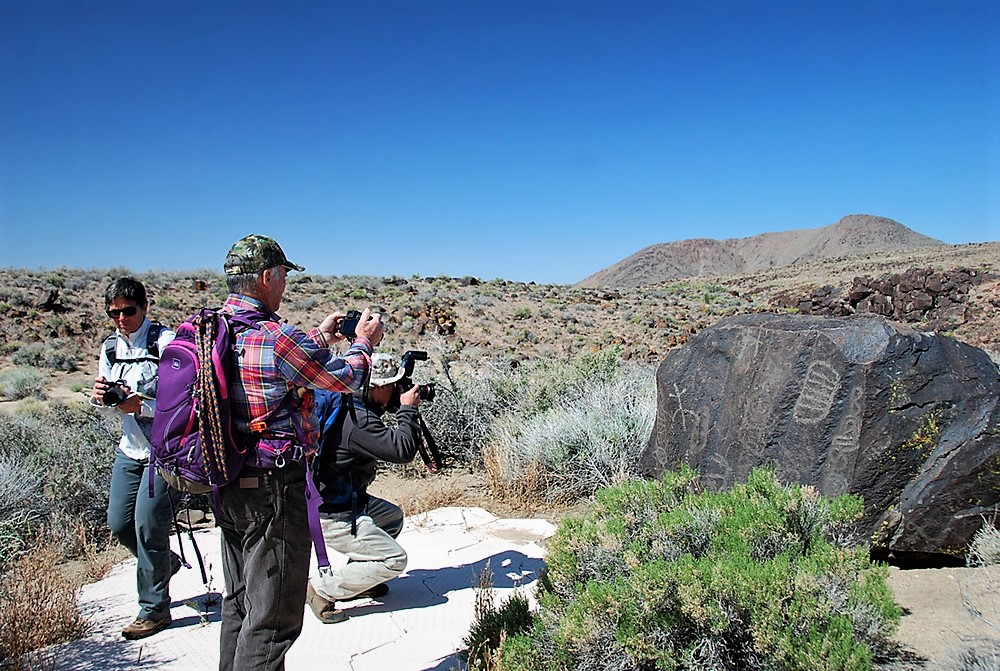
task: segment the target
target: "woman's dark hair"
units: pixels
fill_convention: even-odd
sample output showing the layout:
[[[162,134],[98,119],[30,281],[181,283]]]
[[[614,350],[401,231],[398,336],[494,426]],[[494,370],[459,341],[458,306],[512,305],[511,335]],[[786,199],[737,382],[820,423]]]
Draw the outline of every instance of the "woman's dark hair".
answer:
[[[147,308],[147,297],[144,285],[139,281],[131,277],[122,277],[110,283],[105,292],[105,307],[107,308],[115,298],[120,298],[134,302],[143,309]]]

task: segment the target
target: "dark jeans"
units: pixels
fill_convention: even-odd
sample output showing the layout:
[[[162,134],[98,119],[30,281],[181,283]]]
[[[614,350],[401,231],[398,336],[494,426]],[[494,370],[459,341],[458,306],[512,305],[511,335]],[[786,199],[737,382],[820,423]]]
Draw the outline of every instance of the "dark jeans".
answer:
[[[170,616],[169,584],[172,566],[169,538],[172,517],[171,498],[177,499],[177,493],[171,491],[158,473],[154,473],[154,497],[149,496],[149,478],[151,470],[147,461],[136,461],[117,450],[112,472],[107,520],[113,534],[137,559],[136,579],[140,610],[137,617],[155,620],[161,620]]]
[[[268,470],[245,468],[240,478],[220,491],[219,525],[222,530],[222,556],[226,595],[223,602],[219,671],[284,670],[284,657],[302,629],[311,547],[305,492],[305,465],[300,462],[278,469]]]

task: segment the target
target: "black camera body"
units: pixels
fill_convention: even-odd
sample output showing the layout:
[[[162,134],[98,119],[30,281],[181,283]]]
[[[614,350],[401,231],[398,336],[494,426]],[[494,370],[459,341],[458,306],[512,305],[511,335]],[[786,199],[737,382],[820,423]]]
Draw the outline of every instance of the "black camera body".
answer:
[[[350,310],[341,322],[340,327],[340,334],[352,342],[356,336],[356,329],[360,320],[361,312],[357,310]]]
[[[107,406],[116,406],[126,400],[130,395],[122,388],[127,385],[126,380],[119,380],[115,382],[108,382],[109,387],[102,396],[102,402]]]
[[[406,351],[401,358],[401,366],[404,371],[404,375],[394,385],[392,396],[387,407],[388,411],[395,412],[401,406],[400,395],[413,387],[414,383],[411,378],[416,361],[424,361],[428,359],[427,351]],[[419,399],[430,402],[434,400],[436,390],[433,382],[419,386]]]

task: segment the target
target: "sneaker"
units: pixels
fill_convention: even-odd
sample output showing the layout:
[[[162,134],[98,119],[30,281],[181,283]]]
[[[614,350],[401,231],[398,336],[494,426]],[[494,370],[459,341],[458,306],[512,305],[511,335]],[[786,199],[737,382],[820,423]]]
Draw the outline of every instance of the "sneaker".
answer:
[[[378,599],[383,597],[389,592],[389,587],[386,582],[385,583],[377,584],[353,596],[342,599],[342,601],[351,601],[365,598]]]
[[[123,629],[122,635],[125,639],[132,640],[137,640],[151,636],[164,629],[170,626],[172,619],[168,616],[160,620],[154,620],[138,617],[133,622]]]
[[[331,601],[324,598],[315,591],[310,581],[307,586],[306,602],[319,620],[325,624],[331,624],[341,622],[347,619],[348,615],[342,610],[336,608],[335,601]]]

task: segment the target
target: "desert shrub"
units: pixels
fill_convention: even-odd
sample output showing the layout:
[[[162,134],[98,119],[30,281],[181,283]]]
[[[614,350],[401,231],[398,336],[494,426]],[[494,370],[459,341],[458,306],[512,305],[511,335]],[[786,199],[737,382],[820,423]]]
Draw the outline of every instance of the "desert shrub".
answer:
[[[746,482],[721,493],[702,492],[694,473],[687,468],[651,482],[634,481],[600,491],[587,517],[565,519],[548,547],[547,573],[539,585],[540,607],[529,632],[508,637],[495,657],[501,670],[653,669],[869,669],[875,657],[887,653],[900,613],[886,582],[887,568],[872,564],[864,547],[846,547],[833,541],[863,510],[858,497],[820,498],[812,487],[780,485],[770,469],[753,471]]]
[[[651,373],[642,367],[630,367],[591,376],[589,385],[581,387],[572,382],[558,400],[549,405],[547,399],[534,407],[545,409],[529,415],[511,414],[498,421],[491,434],[484,458],[494,491],[503,496],[538,496],[555,501],[568,501],[591,495],[597,490],[636,476],[639,456],[648,441],[656,415],[655,382]],[[597,360],[590,360],[588,366],[599,365]]]
[[[293,303],[292,308],[296,310],[307,311],[311,310],[322,304],[324,300],[321,296],[311,295],[303,298]]]
[[[495,495],[506,497],[542,497],[556,501],[589,495],[598,488],[632,476],[637,455],[648,439],[655,413],[655,397],[652,371],[648,367],[622,362],[618,348],[593,353],[589,352],[569,360],[544,359],[523,364],[495,359],[482,362],[467,374],[438,385],[436,401],[420,408],[446,459],[476,467],[485,466]]]
[[[42,373],[32,368],[20,366],[19,367],[0,371],[0,397],[4,400],[17,400],[27,398],[45,399],[44,387],[47,377]]]
[[[9,569],[0,575],[0,619],[4,624],[0,629],[0,658],[5,668],[32,668],[32,664],[26,658],[31,652],[48,645],[82,637],[88,630],[87,621],[77,608],[76,593],[79,585],[72,582],[58,568],[62,558],[58,542],[44,542],[31,553],[23,554],[10,564]]]
[[[77,369],[76,361],[69,352],[71,349],[64,341],[58,340],[31,343],[24,345],[13,354],[11,358],[12,362],[18,366],[47,368],[55,370],[72,372]]]
[[[20,463],[7,455],[0,455],[0,566],[5,566],[15,557],[26,549],[33,532],[42,516],[40,511],[42,475],[37,467],[25,467]]]
[[[0,508],[0,520],[7,531],[2,552],[12,556],[20,548],[30,548],[37,539],[30,534],[41,526],[66,530],[81,528],[88,538],[104,538],[106,511],[114,449],[120,436],[120,424],[85,405],[53,404],[47,407],[30,407],[11,415],[0,413],[0,497],[7,501],[18,501],[16,505]],[[74,531],[74,537],[64,539],[67,550],[80,544]],[[33,523],[28,525],[17,523],[27,515]],[[15,540],[12,529],[21,531]],[[19,476],[22,482],[14,482]]]
[[[967,556],[967,565],[972,566],[991,566],[1000,564],[1000,531],[991,523],[984,520],[984,524],[973,536]]]
[[[159,296],[155,301],[155,307],[166,310],[173,310],[180,307],[179,301],[174,297],[167,295]]]
[[[948,662],[948,667],[957,671],[996,671],[1000,666],[1000,644],[995,641],[989,641],[977,647],[969,647],[952,654]]]
[[[505,601],[497,605],[493,590],[491,565],[487,563],[479,577],[475,590],[474,619],[468,635],[462,640],[467,649],[460,655],[467,663],[469,671],[490,671],[496,668],[495,654],[509,637],[530,630],[533,620],[528,599],[520,589],[515,590]]]
[[[591,386],[564,397],[553,406],[530,417],[509,416],[497,423],[484,456],[494,490],[507,495],[519,496],[537,494],[549,499],[566,501],[592,495],[596,490],[636,476],[639,456],[648,441],[655,417],[654,378],[641,368],[631,368],[610,378],[595,378]]]

